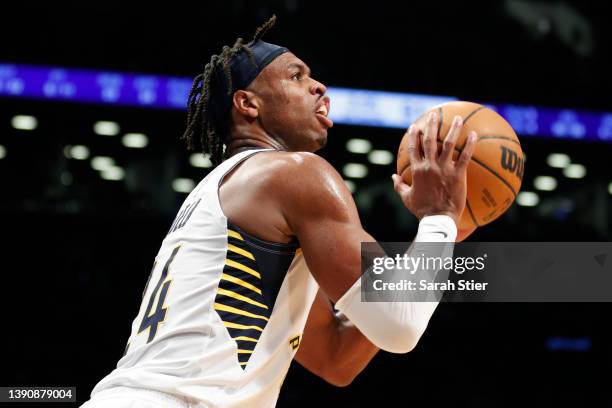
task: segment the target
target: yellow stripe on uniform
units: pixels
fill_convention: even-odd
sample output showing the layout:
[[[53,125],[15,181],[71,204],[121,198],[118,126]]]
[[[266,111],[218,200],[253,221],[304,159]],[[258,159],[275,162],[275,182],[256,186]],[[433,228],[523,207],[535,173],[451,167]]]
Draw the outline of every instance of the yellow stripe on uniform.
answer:
[[[238,354],[251,354],[254,352],[250,350],[245,350],[239,349],[237,351]]]
[[[254,256],[249,252],[243,249],[231,244],[228,244],[228,250],[233,252],[244,256],[252,260],[255,260]]]
[[[248,341],[257,343],[258,341],[259,340],[250,337],[244,336],[239,336],[232,338],[235,340]]]
[[[226,259],[225,265],[226,264],[227,265],[243,271],[252,275],[258,278],[258,279],[262,279],[260,273],[248,267],[241,264],[230,259]]]
[[[228,236],[234,238],[244,241],[243,237],[237,232],[232,230],[228,229]]]
[[[215,303],[214,306],[215,310],[225,311],[231,313],[254,318],[265,320],[267,322],[269,319],[265,316],[260,315],[252,313],[230,306],[224,305],[219,303]]]
[[[223,273],[221,277],[221,279],[232,282],[249,289],[261,295],[262,291],[249,283],[242,280],[233,276]]]
[[[247,362],[240,362],[239,364],[242,366],[247,365]]]
[[[253,325],[244,325],[231,322],[229,322],[223,321],[225,327],[237,329],[243,329],[247,330],[252,329],[257,330],[263,332],[263,328]]]
[[[232,291],[221,288],[218,288],[218,294],[224,295],[239,300],[243,301],[262,308],[267,310],[269,308],[266,305],[251,299],[247,297]]]

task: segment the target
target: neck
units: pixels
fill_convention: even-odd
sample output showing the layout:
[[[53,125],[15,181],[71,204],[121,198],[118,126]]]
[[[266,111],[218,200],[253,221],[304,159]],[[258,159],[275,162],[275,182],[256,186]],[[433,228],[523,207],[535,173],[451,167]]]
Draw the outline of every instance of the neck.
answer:
[[[228,155],[230,156],[250,148],[274,149],[275,150],[287,151],[288,147],[280,140],[275,139],[264,132],[241,131],[235,128],[231,133],[227,147]]]

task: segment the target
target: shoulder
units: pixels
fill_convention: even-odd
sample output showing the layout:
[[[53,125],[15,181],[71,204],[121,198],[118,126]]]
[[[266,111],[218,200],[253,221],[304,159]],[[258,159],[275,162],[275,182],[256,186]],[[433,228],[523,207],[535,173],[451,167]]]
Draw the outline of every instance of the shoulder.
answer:
[[[284,203],[283,207],[289,212],[297,212],[302,214],[323,211],[330,214],[335,209],[341,211],[354,207],[352,196],[341,176],[332,165],[323,158],[315,154],[306,152],[271,152],[260,158],[267,162],[264,166],[266,171],[264,184],[267,191],[274,195],[276,199]]]
[[[266,180],[268,185],[276,185],[289,192],[297,193],[298,192],[310,192],[320,194],[325,187],[330,187],[335,186],[349,192],[342,178],[335,168],[327,161],[323,158],[315,154],[307,152],[269,152],[266,157],[261,157],[267,162],[265,165]]]
[[[224,185],[231,184],[241,189],[263,192],[267,194],[278,192],[290,193],[305,189],[311,192],[312,186],[341,183],[346,189],[343,179],[333,167],[323,158],[312,153],[302,152],[268,151],[258,153],[244,162],[228,173],[224,179]]]
[[[313,175],[318,172],[320,173],[324,173],[328,172],[337,173],[333,166],[323,158],[313,153],[307,152],[291,152],[277,151],[275,152],[266,152],[261,154],[261,160],[267,162],[266,167],[270,166],[270,170],[277,170],[270,174],[276,175],[277,171],[288,172],[298,172],[298,171],[311,173]]]

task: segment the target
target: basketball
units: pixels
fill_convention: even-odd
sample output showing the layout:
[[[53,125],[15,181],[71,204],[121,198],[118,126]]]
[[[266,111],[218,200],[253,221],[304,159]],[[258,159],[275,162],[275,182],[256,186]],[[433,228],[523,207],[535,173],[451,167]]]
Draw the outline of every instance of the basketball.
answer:
[[[462,150],[470,131],[475,131],[478,137],[475,150],[467,169],[467,194],[466,205],[459,222],[458,229],[466,229],[486,225],[501,216],[513,203],[521,187],[525,158],[518,138],[509,123],[498,113],[484,106],[472,102],[456,101],[436,106],[431,109],[437,111],[439,122],[437,137],[439,152],[442,148],[442,143],[450,128],[453,118],[457,115],[461,116],[464,123],[457,141],[453,158],[456,159]],[[397,172],[407,184],[411,184],[412,176],[407,148],[407,133],[400,143],[397,158]],[[422,133],[425,128],[428,110],[413,123]]]

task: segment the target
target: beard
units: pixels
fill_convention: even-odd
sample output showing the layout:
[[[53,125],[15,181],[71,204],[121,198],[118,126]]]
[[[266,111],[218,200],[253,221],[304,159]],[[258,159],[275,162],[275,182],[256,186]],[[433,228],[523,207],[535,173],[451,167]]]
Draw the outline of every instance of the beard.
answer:
[[[327,135],[324,135],[324,136],[317,139],[317,141],[319,145],[319,149],[320,149],[324,148],[327,144],[327,139],[328,139]]]

